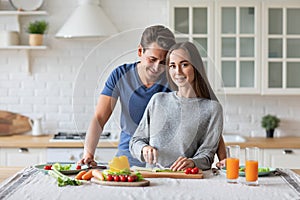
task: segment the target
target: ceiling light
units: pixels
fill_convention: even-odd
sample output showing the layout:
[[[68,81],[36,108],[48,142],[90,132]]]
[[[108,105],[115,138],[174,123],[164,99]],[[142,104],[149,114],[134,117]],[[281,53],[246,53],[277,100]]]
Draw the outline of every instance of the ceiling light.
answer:
[[[56,37],[63,38],[75,38],[94,37],[98,37],[109,36],[118,32],[116,27],[112,23],[106,15],[103,10],[99,5],[99,0],[78,0],[79,5],[76,9],[68,19],[59,31],[57,32]]]

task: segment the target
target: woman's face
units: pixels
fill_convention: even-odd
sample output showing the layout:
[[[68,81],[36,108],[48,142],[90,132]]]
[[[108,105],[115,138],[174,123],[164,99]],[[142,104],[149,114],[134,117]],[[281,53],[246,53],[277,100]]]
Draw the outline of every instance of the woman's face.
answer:
[[[181,49],[178,49],[173,51],[170,55],[169,64],[169,73],[172,80],[179,88],[182,87],[189,87],[191,86],[193,82],[195,77],[194,72],[194,68],[190,62],[187,60],[189,60],[189,56],[185,51]]]

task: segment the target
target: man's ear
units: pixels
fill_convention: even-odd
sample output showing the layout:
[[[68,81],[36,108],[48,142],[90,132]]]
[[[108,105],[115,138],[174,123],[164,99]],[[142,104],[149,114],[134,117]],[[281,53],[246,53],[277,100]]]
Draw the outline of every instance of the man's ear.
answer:
[[[143,52],[143,48],[140,44],[138,47],[138,56],[141,57]]]

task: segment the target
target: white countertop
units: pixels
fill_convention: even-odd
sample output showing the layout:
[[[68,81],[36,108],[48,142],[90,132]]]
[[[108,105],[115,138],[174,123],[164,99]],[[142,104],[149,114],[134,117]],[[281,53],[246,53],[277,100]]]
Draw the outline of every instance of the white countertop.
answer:
[[[156,199],[170,199],[174,200],[179,199],[228,199],[232,200],[249,199],[265,200],[269,199],[276,200],[288,200],[300,198],[300,190],[296,191],[284,180],[282,176],[276,176],[272,175],[267,177],[259,177],[259,186],[248,186],[244,184],[245,178],[240,176],[238,184],[230,184],[226,182],[225,174],[222,173],[217,176],[213,176],[211,171],[204,171],[204,179],[189,179],[149,178],[150,182],[150,186],[144,187],[126,187],[104,186],[93,183],[89,183],[78,186],[74,186],[58,187],[55,179],[33,168],[26,168],[10,179],[8,179],[0,185],[0,196],[4,199],[50,199],[70,199],[74,200],[95,199],[112,199],[116,200],[121,199]],[[300,182],[300,176],[287,169],[283,171],[291,175],[299,188]]]

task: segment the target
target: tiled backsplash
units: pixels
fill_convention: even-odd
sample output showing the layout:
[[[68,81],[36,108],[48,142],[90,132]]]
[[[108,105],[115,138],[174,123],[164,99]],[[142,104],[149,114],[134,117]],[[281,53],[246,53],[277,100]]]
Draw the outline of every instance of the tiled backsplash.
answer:
[[[113,47],[121,52],[123,48],[131,51],[116,57],[115,51],[109,55],[109,49],[104,49],[98,53],[92,50],[102,41],[95,39],[78,39],[72,40],[56,39],[54,35],[62,25],[77,5],[77,1],[71,0],[64,1],[64,5],[58,0],[44,2],[42,9],[46,10],[50,14],[45,18],[49,21],[50,27],[44,43],[48,46],[48,50],[35,50],[30,52],[32,74],[28,75],[24,65],[24,52],[17,50],[0,50],[0,109],[24,114],[31,117],[43,116],[43,128],[46,133],[54,133],[58,131],[75,131],[77,126],[80,130],[85,130],[93,113],[97,95],[101,90],[104,78],[110,72],[113,67],[126,61],[131,62],[136,60],[136,48],[140,38],[136,36],[127,40],[122,39],[122,44],[117,44]],[[265,133],[260,124],[261,117],[266,114],[276,114],[281,120],[280,128],[276,131],[275,136],[286,136],[291,135],[300,136],[300,105],[298,96],[271,96],[249,95],[227,95],[224,103],[225,119],[225,133],[233,133],[245,136],[257,136],[264,137]],[[112,21],[120,31],[141,29],[153,24],[168,24],[168,11],[167,0],[135,0],[129,1],[113,0],[102,0],[101,5]],[[112,130],[120,129],[118,123],[119,117],[116,112],[105,129]],[[1,18],[0,30],[5,28],[11,21],[7,18]],[[106,58],[114,60],[108,68],[103,59],[103,51]],[[30,17],[26,17],[22,20],[22,24],[26,24],[30,21]],[[80,76],[84,69],[88,71],[89,76]],[[84,88],[77,87],[82,83],[86,84]],[[23,42],[28,35],[23,33]],[[96,64],[89,65],[89,61]],[[73,88],[77,93],[73,95]]]

